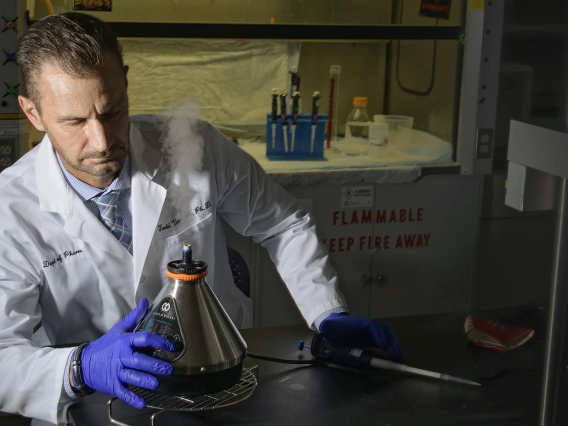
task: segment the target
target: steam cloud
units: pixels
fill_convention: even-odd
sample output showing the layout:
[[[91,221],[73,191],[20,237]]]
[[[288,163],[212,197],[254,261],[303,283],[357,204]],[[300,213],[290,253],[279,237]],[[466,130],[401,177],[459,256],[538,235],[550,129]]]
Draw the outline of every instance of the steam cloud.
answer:
[[[175,173],[180,170],[195,171],[201,170],[203,161],[203,137],[199,129],[201,123],[199,119],[201,108],[199,104],[193,101],[189,101],[168,106],[164,111],[165,118],[161,133],[164,137],[161,142],[164,159],[168,171],[166,176],[169,183],[167,201],[176,211],[180,217],[186,216],[190,208],[190,198],[194,190],[190,186],[189,180],[186,173]]]

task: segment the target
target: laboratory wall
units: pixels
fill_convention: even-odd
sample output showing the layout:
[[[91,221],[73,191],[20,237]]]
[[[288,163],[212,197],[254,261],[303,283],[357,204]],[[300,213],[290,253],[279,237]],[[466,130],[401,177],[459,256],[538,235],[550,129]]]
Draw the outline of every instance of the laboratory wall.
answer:
[[[461,80],[461,61],[462,47],[458,41],[409,40],[407,41],[392,41],[389,46],[392,58],[388,66],[389,82],[385,107],[387,113],[413,116],[416,128],[427,131],[447,141],[455,141],[458,129],[454,124],[459,112],[458,106]],[[405,25],[443,26],[452,25],[461,25],[463,21],[464,6],[462,1],[453,2],[449,20],[445,20],[419,16],[420,0],[398,0],[393,13],[393,22]]]

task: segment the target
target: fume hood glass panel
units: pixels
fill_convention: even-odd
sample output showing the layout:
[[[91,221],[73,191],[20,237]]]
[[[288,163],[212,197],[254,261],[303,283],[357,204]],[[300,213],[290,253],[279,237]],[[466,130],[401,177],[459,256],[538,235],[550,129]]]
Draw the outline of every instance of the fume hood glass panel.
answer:
[[[174,106],[192,113],[197,110],[200,118],[210,122],[240,143],[267,144],[267,117],[270,113],[272,88],[290,93],[290,70],[296,67],[300,76],[300,113],[311,114],[313,92],[320,91],[319,114],[328,114],[330,106],[330,67],[338,64],[342,69],[336,88],[333,121],[337,137],[332,139],[331,146],[336,149],[328,152],[348,157],[351,163],[369,161],[366,152],[356,156],[345,140],[346,120],[353,107],[353,97],[367,97],[367,110],[371,121],[375,115],[408,115],[413,127],[389,134],[389,164],[446,164],[453,161],[458,111],[460,47],[457,41],[403,41],[351,43],[336,42],[279,42],[267,40],[214,40],[129,38],[120,40],[124,49],[125,61],[129,66],[129,89],[131,114],[159,113]],[[292,105],[288,97],[288,109]]]
[[[247,24],[268,24],[347,25],[388,25],[392,23],[408,25],[429,25],[434,20],[420,15],[421,0],[399,0],[394,2],[390,0],[271,0],[131,0],[113,0],[111,12],[85,12],[95,14],[105,20],[116,22],[205,23]],[[55,12],[59,13],[73,10],[76,1],[87,9],[93,4],[106,2],[105,0],[51,0]],[[438,25],[462,25],[463,1],[452,1],[448,19],[440,19]],[[31,18],[38,20],[49,12],[42,0],[35,0]]]

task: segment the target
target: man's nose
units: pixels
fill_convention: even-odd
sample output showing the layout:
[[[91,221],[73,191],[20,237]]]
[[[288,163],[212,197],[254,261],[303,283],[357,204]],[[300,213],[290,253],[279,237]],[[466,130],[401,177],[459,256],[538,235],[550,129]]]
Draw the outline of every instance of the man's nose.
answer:
[[[110,130],[110,126],[107,124],[98,120],[89,120],[88,126],[87,128],[89,143],[92,148],[97,151],[100,152],[106,151],[111,145]]]

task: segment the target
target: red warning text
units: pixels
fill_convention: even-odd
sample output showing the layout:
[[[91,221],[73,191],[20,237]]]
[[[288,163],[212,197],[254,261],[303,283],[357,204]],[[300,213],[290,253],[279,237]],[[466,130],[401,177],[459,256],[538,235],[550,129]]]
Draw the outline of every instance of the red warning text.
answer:
[[[431,233],[410,233],[408,234],[373,236],[345,237],[323,239],[322,242],[328,249],[330,253],[338,252],[363,251],[376,249],[381,250],[422,248],[429,247],[431,238]]]
[[[333,220],[332,222],[334,226],[368,224],[404,223],[421,222],[423,221],[423,208],[403,208],[399,209],[380,209],[373,212],[373,210],[365,210],[361,211],[357,210],[351,211],[345,210],[333,212]]]

